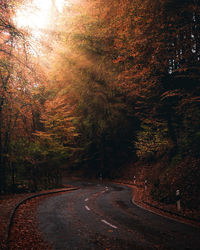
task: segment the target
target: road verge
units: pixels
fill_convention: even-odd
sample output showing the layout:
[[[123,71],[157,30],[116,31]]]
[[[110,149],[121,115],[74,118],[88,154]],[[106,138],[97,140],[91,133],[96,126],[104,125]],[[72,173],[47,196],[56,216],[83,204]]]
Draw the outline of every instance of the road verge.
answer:
[[[27,202],[27,201],[37,197],[49,195],[59,193],[73,191],[79,189],[75,187],[68,187],[70,188],[65,188],[53,190],[44,192],[31,195],[25,198],[16,204],[11,213],[11,214],[7,230],[7,231],[6,248],[9,249],[9,241],[11,232],[11,228],[12,228],[15,215],[19,207],[23,204]]]
[[[191,218],[188,216],[183,215],[178,213],[179,212],[172,211],[168,209],[161,207],[162,205],[160,204],[156,205],[145,199],[145,190],[143,186],[144,185],[139,184],[139,185],[119,181],[119,183],[117,180],[116,184],[124,185],[130,187],[132,190],[132,195],[131,202],[139,207],[159,215],[182,223],[191,225],[196,227],[200,227],[200,220],[195,218]]]

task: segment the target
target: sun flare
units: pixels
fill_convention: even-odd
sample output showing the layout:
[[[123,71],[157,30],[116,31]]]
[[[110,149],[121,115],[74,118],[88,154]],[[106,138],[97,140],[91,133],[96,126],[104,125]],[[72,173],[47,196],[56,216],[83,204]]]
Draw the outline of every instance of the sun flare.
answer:
[[[14,20],[19,28],[27,28],[33,30],[39,30],[47,28],[49,24],[50,20],[50,16],[52,5],[52,0],[33,0],[31,4],[30,3],[21,7],[22,8],[18,9]],[[55,4],[58,11],[62,11],[64,4],[67,4],[67,1],[63,0],[55,0]]]

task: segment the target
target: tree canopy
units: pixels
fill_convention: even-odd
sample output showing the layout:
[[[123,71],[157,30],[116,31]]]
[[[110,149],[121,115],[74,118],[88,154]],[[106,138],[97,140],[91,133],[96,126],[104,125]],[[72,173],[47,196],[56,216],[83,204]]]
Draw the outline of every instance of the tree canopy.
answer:
[[[183,157],[188,153],[197,159],[200,137],[200,111],[199,107],[200,95],[199,79],[200,45],[199,29],[200,21],[200,4],[198,0],[138,0],[134,1],[130,0],[78,0],[65,5],[61,12],[56,9],[54,0],[50,13],[51,23],[44,31],[37,44],[40,49],[37,56],[34,52],[28,35],[29,31],[17,28],[12,18],[18,4],[23,5],[25,1],[0,1],[0,146],[0,168],[1,192],[14,188],[18,180],[29,180],[29,188],[36,189],[41,185],[58,184],[62,168],[81,169],[92,176],[102,174],[106,177],[115,177],[119,169],[129,162],[140,159],[155,158],[159,153],[164,151],[172,161],[179,156]],[[41,178],[41,184],[36,178]]]

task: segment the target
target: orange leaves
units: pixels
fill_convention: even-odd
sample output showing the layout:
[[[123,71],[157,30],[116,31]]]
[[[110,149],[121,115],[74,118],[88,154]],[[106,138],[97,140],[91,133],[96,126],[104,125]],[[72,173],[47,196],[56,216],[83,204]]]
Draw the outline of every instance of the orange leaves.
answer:
[[[73,138],[77,136],[77,133],[75,132],[75,128],[72,124],[73,116],[72,118],[70,107],[67,103],[65,96],[58,96],[56,97],[55,97],[51,100],[47,100],[44,105],[44,110],[42,113],[41,118],[41,122],[42,122],[44,127],[44,131],[38,131],[35,133],[39,138],[52,141],[56,141],[59,143],[67,143],[72,142]]]
[[[117,59],[113,60],[113,63],[118,64],[116,63],[122,62],[126,60],[126,57],[120,56],[122,57],[118,56],[120,57],[117,57]]]

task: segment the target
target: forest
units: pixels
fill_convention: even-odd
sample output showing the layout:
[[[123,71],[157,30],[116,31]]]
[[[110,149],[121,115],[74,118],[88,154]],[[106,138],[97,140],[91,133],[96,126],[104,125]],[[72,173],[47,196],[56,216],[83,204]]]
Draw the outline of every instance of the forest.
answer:
[[[168,202],[174,198],[169,195],[179,188],[183,191],[186,205],[192,208],[200,206],[200,197],[194,201],[193,197],[199,197],[200,185],[200,156],[199,152],[200,144],[200,0],[84,0],[66,1],[61,11],[56,6],[56,1],[51,0],[48,25],[40,29],[41,34],[34,37],[31,29],[18,26],[15,18],[18,9],[34,2],[30,0],[0,0],[0,193],[32,191],[59,186],[64,172],[71,174],[81,172],[82,178],[96,178],[101,175],[106,179],[129,178],[140,174],[139,178],[147,178],[152,185],[152,195],[161,200],[167,195]]]

